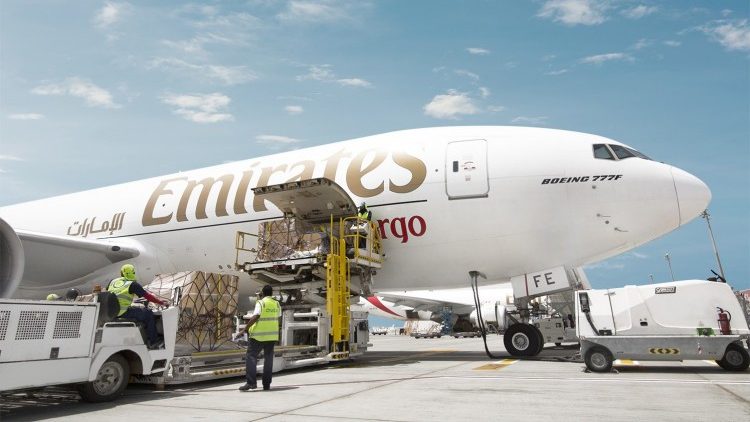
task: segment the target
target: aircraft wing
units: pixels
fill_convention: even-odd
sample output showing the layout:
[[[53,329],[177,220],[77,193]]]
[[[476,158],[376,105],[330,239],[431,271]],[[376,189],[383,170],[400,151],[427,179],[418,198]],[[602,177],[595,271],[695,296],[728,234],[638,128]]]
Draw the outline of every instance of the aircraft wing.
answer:
[[[22,244],[25,264],[22,279],[23,289],[33,290],[43,288],[49,290],[51,286],[60,286],[67,285],[102,268],[117,262],[137,257],[141,253],[141,249],[131,241],[123,240],[96,240],[76,238],[19,230],[15,231]]]
[[[442,311],[445,306],[450,307],[455,314],[469,314],[474,309],[474,305],[468,305],[465,303],[434,299],[415,296],[410,296],[406,294],[384,293],[377,293],[377,296],[386,301],[391,302],[395,305],[408,307],[412,308],[416,311],[429,311],[434,313],[438,313]]]

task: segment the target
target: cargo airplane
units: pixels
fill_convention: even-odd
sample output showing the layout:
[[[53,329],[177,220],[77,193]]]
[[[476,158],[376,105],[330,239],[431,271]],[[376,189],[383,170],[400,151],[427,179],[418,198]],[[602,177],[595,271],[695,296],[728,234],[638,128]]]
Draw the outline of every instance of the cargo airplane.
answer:
[[[140,280],[151,280],[156,274],[192,270],[236,274],[245,285],[250,284],[249,276],[234,267],[236,231],[256,232],[259,223],[283,216],[276,207],[253,194],[252,188],[321,177],[336,181],[356,202],[367,202],[382,234],[387,260],[373,280],[373,291],[435,289],[467,286],[467,271],[481,271],[492,284],[553,268],[574,268],[625,252],[673,230],[697,217],[711,200],[710,190],[701,180],[679,168],[653,160],[627,145],[596,135],[540,128],[480,126],[427,128],[392,132],[18,204],[0,208],[0,297],[39,298],[74,286],[85,290],[113,278],[124,261],[136,264]]]

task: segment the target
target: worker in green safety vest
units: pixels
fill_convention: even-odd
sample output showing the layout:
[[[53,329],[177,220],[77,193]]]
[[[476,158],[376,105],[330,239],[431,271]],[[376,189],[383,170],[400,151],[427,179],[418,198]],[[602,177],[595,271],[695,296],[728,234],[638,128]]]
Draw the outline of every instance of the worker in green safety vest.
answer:
[[[275,344],[279,339],[279,319],[281,315],[281,306],[272,296],[272,288],[269,284],[262,288],[260,298],[256,303],[255,309],[252,315],[242,317],[247,319],[247,330],[249,338],[249,343],[246,355],[246,383],[238,389],[242,392],[257,389],[257,362],[260,351],[263,351],[264,362],[262,380],[263,389],[269,391],[272,379],[274,348]]]
[[[159,298],[148,292],[136,281],[136,273],[134,265],[130,264],[124,264],[121,268],[120,274],[121,276],[110,281],[106,290],[116,295],[119,305],[118,317],[134,320],[141,322],[145,325],[148,341],[148,349],[154,349],[164,347],[164,343],[158,337],[154,316],[151,310],[146,307],[135,307],[131,306],[136,296],[144,298],[148,301],[163,306],[167,306],[170,304],[166,300]]]

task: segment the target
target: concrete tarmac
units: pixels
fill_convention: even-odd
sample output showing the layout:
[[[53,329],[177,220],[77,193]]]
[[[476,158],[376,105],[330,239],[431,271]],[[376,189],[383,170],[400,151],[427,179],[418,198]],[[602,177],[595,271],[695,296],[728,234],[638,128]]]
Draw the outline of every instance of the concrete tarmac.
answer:
[[[501,337],[489,336],[490,350],[502,357],[490,360],[485,354],[482,339],[418,339],[390,336],[371,336],[372,347],[365,357],[349,362],[275,374],[271,391],[258,390],[244,393],[236,390],[245,380],[240,378],[169,387],[164,391],[156,391],[150,386],[130,386],[123,397],[111,403],[91,404],[79,401],[76,394],[57,391],[1,397],[0,416],[1,421],[136,421],[140,420],[283,421],[487,421],[533,419],[542,418],[557,421],[630,421],[639,420],[672,421],[750,421],[750,372],[727,372],[710,361],[662,362],[616,362],[616,372],[601,374],[584,372],[585,367],[580,359],[570,359],[577,351],[577,347],[547,347],[536,360],[516,360],[503,351]]]

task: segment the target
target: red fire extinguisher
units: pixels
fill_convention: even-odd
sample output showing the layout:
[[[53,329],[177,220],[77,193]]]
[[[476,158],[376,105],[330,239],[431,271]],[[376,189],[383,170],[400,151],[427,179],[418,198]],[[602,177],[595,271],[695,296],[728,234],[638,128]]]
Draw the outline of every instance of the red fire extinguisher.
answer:
[[[727,311],[717,306],[718,314],[718,321],[720,329],[721,335],[727,335],[731,334],[731,329],[730,324],[731,318],[731,314]]]

